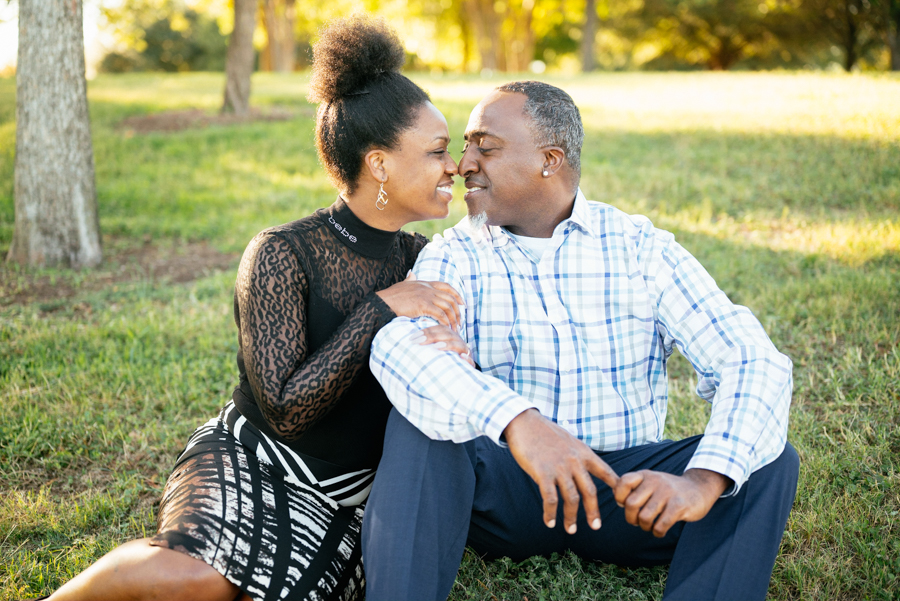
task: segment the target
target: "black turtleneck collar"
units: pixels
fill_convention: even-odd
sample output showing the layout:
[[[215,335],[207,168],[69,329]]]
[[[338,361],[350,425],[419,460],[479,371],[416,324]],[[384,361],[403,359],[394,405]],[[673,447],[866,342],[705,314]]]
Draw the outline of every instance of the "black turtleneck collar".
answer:
[[[386,258],[389,254],[399,232],[395,231],[385,231],[371,227],[358,218],[350,209],[345,201],[339,196],[335,203],[325,210],[324,216],[327,228],[346,246],[364,256],[377,259]]]

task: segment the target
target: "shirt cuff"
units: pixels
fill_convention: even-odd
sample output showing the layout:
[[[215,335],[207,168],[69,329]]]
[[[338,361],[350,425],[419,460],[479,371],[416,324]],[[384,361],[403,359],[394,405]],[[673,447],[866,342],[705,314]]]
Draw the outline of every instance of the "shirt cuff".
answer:
[[[735,483],[720,496],[727,497],[737,494],[750,475],[750,462],[748,458],[742,457],[734,446],[724,441],[718,436],[710,437],[705,435],[701,440],[694,454],[685,469],[704,469],[718,473],[731,479]]]
[[[508,446],[503,435],[505,429],[513,419],[525,411],[536,407],[511,390],[509,395],[505,395],[495,401],[495,409],[489,413],[482,427],[486,436],[500,446],[505,448]]]

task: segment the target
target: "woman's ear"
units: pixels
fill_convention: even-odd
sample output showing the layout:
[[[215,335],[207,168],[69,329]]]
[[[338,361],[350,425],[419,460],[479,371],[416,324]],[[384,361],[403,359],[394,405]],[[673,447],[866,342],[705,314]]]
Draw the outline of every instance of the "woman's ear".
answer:
[[[541,149],[543,157],[542,173],[546,178],[554,174],[562,167],[565,162],[565,153],[560,147],[554,146],[548,146]]]
[[[387,175],[384,164],[385,160],[385,152],[381,149],[373,149],[364,154],[364,174],[367,169],[370,176],[380,183],[387,181]]]

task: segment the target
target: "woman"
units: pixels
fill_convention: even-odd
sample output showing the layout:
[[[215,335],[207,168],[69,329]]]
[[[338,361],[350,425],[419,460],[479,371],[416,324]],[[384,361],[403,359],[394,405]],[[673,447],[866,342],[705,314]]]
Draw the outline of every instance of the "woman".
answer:
[[[447,152],[449,137],[445,120],[423,90],[399,73],[405,54],[397,36],[382,23],[360,17],[333,23],[316,46],[310,99],[319,103],[315,133],[320,160],[341,193],[335,204],[306,218],[261,232],[249,244],[240,263],[235,289],[235,320],[238,326],[240,383],[219,416],[194,432],[168,480],[159,512],[158,534],[120,546],[57,591],[50,599],[340,599],[360,599],[365,588],[358,541],[364,506],[380,456],[389,402],[368,369],[369,346],[377,330],[397,315],[431,315],[446,325],[457,326],[460,297],[446,284],[404,280],[426,239],[398,231],[406,222],[447,217],[456,165]],[[461,354],[468,352],[461,340],[448,346]]]

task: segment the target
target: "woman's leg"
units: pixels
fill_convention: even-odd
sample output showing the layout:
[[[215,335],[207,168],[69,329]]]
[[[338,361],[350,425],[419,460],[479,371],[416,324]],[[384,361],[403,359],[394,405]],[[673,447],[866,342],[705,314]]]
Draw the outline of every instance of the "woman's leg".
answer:
[[[237,599],[249,599],[238,588],[208,564],[180,552],[148,544],[150,539],[139,539],[122,545],[108,553],[86,570],[71,580],[48,598],[52,601],[82,601],[88,599],[95,601],[156,600],[233,601]]]

